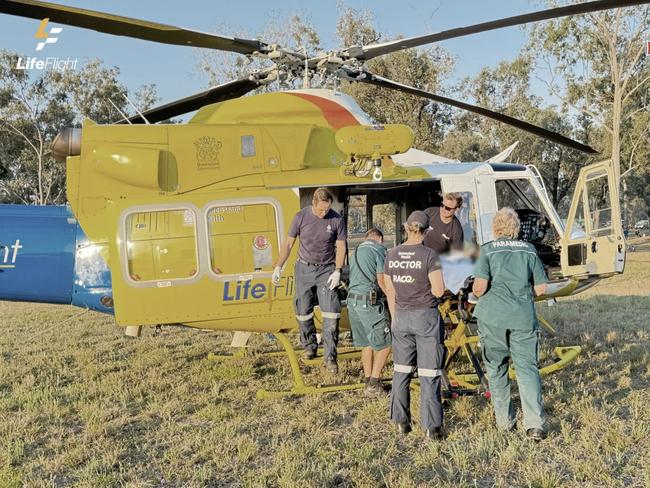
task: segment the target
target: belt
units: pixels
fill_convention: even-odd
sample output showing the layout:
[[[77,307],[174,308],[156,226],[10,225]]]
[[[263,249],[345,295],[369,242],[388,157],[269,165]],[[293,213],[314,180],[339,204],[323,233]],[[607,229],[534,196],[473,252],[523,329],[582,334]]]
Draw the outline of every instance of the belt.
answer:
[[[331,265],[335,265],[334,264],[333,262],[327,263],[310,263],[299,258],[298,257],[297,261],[303,264],[310,266],[322,267]]]
[[[369,295],[365,294],[361,295],[361,294],[348,293],[347,297],[349,301],[350,299],[355,300],[367,300],[369,299]]]

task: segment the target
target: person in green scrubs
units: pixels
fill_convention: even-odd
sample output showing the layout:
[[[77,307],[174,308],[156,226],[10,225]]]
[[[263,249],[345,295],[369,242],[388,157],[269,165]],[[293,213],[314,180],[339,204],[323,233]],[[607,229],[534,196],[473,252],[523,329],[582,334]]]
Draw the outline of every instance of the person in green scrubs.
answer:
[[[534,247],[529,243],[518,240],[520,222],[516,212],[509,208],[502,208],[495,216],[492,223],[494,240],[483,245],[475,267],[473,291],[479,298],[474,314],[478,321],[483,356],[498,428],[509,432],[516,427],[516,419],[510,396],[509,359],[513,360],[522,405],[524,426],[528,437],[540,442],[545,436],[540,374],[538,368],[538,324],[533,297],[545,294],[548,280],[541,262]]]

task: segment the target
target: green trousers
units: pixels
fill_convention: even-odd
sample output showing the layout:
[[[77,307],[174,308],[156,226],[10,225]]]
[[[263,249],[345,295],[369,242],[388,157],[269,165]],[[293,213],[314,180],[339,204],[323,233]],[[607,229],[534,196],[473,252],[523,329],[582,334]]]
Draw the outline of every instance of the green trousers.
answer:
[[[509,366],[509,358],[513,361],[522,405],[524,425],[524,429],[537,428],[544,429],[544,416],[541,389],[541,380],[538,368],[538,332],[534,329],[509,329],[502,326],[494,326],[479,320],[479,331],[481,338],[483,358],[485,364],[491,395],[491,399],[494,410],[498,428],[508,430],[514,426],[516,419],[511,399],[510,382],[508,374]]]

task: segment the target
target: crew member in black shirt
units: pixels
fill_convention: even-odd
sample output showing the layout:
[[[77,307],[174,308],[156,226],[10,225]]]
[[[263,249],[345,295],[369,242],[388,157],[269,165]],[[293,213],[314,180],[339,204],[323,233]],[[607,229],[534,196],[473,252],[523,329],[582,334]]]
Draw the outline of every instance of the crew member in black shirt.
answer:
[[[408,237],[405,243],[390,250],[385,261],[385,288],[391,314],[394,370],[390,413],[391,419],[397,426],[399,432],[405,434],[411,431],[410,398],[410,386],[411,377],[417,366],[421,389],[421,425],[429,439],[441,439],[443,435],[442,427],[441,378],[443,372],[445,351],[443,323],[437,308],[437,297],[442,297],[445,287],[437,253],[422,244],[424,233],[429,226],[429,219],[423,211],[414,211],[409,217],[404,227]]]
[[[296,238],[299,238],[299,249],[295,269],[296,290],[294,300],[294,307],[299,327],[301,342],[304,347],[304,359],[312,359],[316,356],[317,346],[316,329],[314,323],[314,307],[317,302],[321,310],[324,351],[323,365],[330,373],[338,373],[337,355],[338,329],[341,307],[336,289],[339,285],[346,252],[347,229],[343,217],[332,209],[333,195],[325,188],[319,188],[314,191],[311,205],[302,209],[294,216],[286,239],[282,245],[272,277],[272,282],[277,285],[281,278],[282,268],[288,259]]]
[[[430,207],[424,210],[429,218],[429,229],[425,234],[423,244],[428,247],[434,250],[438,255],[446,253],[451,249],[456,250],[462,250],[464,241],[463,229],[461,223],[455,215],[458,209],[462,206],[463,200],[462,196],[458,193],[445,193],[443,197],[442,203],[440,207]]]

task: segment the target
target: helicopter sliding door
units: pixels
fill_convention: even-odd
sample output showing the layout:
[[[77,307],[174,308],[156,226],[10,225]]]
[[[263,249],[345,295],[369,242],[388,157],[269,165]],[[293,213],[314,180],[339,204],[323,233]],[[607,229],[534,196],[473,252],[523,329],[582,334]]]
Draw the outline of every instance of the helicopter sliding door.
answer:
[[[585,167],[580,171],[561,244],[561,262],[562,272],[565,277],[582,275],[587,276],[605,275],[623,272],[625,258],[625,246],[621,223],[618,190],[611,161],[604,161]]]

